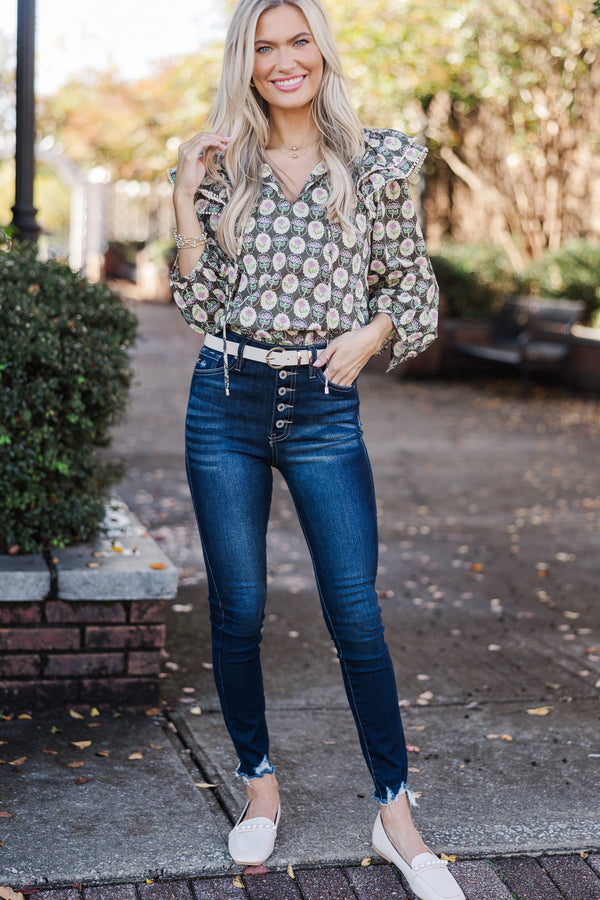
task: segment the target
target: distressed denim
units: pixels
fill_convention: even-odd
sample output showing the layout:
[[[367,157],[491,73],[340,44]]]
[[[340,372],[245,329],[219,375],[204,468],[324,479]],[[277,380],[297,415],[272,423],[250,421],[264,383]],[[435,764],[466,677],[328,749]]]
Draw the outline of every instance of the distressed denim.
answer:
[[[339,658],[343,680],[365,759],[375,785],[374,798],[385,804],[407,791],[407,757],[393,667],[387,646],[375,587],[378,541],[372,472],[362,436],[357,385],[342,387],[330,382],[327,394],[322,369],[300,365],[278,369],[241,357],[242,345],[270,346],[229,332],[240,348],[237,358],[229,356],[230,396],[224,393],[222,352],[203,347],[192,376],[186,424],[186,465],[207,571],[213,652],[213,670],[225,722],[239,758],[238,774],[248,779],[271,772],[260,651],[266,596],[266,536],[272,490],[272,468],[277,467],[288,485],[311,554],[324,618]],[[321,345],[313,345],[313,358]]]

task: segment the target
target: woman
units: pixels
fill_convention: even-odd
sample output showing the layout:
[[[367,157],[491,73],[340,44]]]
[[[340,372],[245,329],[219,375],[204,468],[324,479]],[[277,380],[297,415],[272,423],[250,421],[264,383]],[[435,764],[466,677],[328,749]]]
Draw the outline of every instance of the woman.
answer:
[[[391,340],[392,365],[423,350],[435,338],[437,289],[406,183],[425,157],[425,151],[400,132],[362,128],[351,107],[328,20],[319,0],[239,0],[227,35],[222,75],[208,132],[199,133],[179,148],[177,169],[172,170],[178,256],[172,275],[173,296],[190,326],[206,335],[192,378],[186,426],[187,471],[206,562],[213,645],[213,667],[225,722],[240,760],[237,773],[245,779],[248,801],[229,839],[230,854],[240,865],[262,864],[273,850],[280,813],[277,779],[270,761],[259,650],[266,593],[266,533],[274,466],[279,468],[291,492],[311,552],[325,620],[336,647],[349,701],[380,806],[373,833],[374,849],[401,869],[419,898],[436,900],[464,897],[445,865],[429,852],[411,821],[405,744],[392,665],[385,641],[376,592],[377,530],[372,478],[358,416],[357,377],[370,357]]]

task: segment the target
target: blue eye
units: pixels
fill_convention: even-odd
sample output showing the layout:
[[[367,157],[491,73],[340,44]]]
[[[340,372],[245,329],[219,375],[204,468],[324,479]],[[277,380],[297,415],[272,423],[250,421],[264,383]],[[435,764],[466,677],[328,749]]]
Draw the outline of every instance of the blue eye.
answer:
[[[270,48],[267,46],[258,47],[256,52],[260,54],[264,51],[268,51]]]

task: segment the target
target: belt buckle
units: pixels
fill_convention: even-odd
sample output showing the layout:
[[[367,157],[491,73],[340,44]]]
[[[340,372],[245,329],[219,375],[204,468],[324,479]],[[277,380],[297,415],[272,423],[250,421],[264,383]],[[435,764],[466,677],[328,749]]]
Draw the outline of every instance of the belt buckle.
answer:
[[[275,346],[267,351],[265,361],[267,362],[268,366],[274,369],[280,369],[284,367],[285,363],[278,363],[270,359],[271,355],[276,352],[286,353],[287,352],[286,348],[279,346]]]

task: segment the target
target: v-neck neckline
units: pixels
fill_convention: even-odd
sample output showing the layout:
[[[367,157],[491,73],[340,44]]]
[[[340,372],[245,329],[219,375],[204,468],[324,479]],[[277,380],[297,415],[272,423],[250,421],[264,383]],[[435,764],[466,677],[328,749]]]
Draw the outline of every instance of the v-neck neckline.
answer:
[[[323,160],[322,159],[317,162],[315,166],[309,174],[306,180],[301,188],[299,193],[294,200],[290,201],[286,195],[276,174],[269,162],[263,163],[263,177],[270,176],[274,185],[287,204],[292,207],[301,200],[308,186],[314,179],[316,175],[324,174],[327,171]]]

